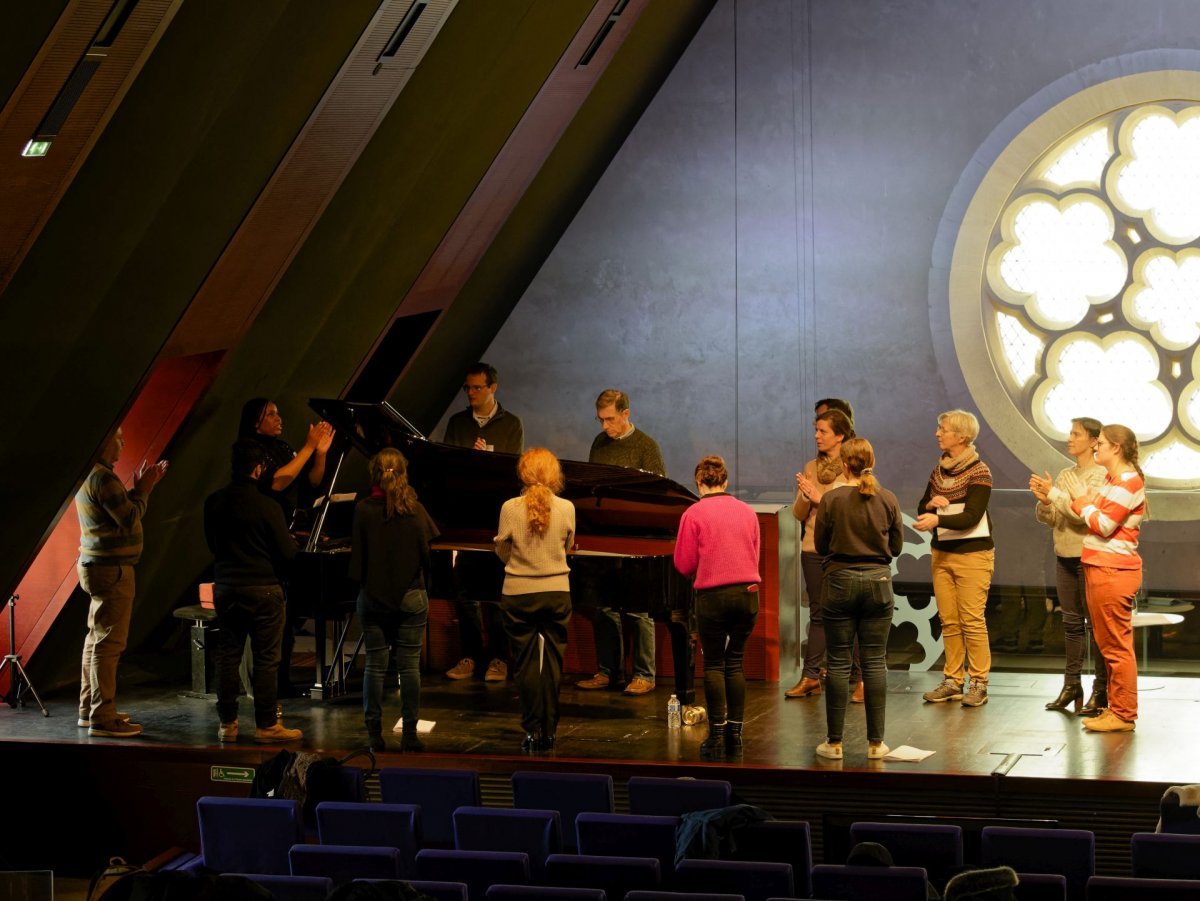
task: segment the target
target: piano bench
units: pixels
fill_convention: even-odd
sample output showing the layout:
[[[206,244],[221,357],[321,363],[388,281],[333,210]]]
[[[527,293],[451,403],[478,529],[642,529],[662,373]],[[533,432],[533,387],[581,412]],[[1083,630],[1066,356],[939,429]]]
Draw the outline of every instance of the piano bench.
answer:
[[[209,691],[208,680],[208,663],[209,633],[216,618],[216,610],[197,604],[174,609],[173,616],[182,620],[191,620],[190,637],[191,689],[182,694],[186,697],[211,699],[215,696]],[[248,641],[240,669],[240,675],[243,689],[248,696],[252,696],[252,684],[250,674],[251,659]]]

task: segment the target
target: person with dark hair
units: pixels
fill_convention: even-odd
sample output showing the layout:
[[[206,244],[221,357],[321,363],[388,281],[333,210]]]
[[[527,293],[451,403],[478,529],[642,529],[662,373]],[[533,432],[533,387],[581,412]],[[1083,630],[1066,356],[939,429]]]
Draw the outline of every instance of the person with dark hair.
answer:
[[[264,451],[265,463],[258,482],[260,490],[278,504],[289,527],[297,519],[297,511],[315,497],[324,479],[326,458],[335,436],[333,426],[323,421],[309,425],[304,443],[298,452],[282,439],[283,421],[276,404],[267,398],[257,397],[244,402],[239,422],[238,437],[258,442]],[[296,632],[304,618],[290,613],[284,629],[277,675],[279,681],[277,692],[279,697],[297,697],[303,693],[291,683],[291,661]]]
[[[1096,717],[1085,721],[1084,728],[1095,732],[1133,732],[1138,711],[1137,667],[1133,641],[1132,615],[1142,580],[1142,562],[1137,550],[1141,524],[1148,515],[1144,475],[1138,463],[1138,443],[1133,431],[1121,424],[1103,425],[1096,446],[1095,461],[1106,470],[1106,479],[1100,490],[1089,490],[1081,478],[1068,472],[1063,485],[1072,498],[1072,510],[1085,521],[1089,530],[1083,541],[1082,559],[1089,616],[1108,674],[1108,707]]]
[[[508,675],[508,647],[502,616],[497,605],[483,604],[476,598],[481,595],[492,597],[499,591],[504,572],[493,555],[466,552],[456,554],[454,570],[456,610],[462,658],[444,675],[453,680],[468,679],[480,672],[486,682],[504,682]],[[523,424],[516,415],[504,409],[496,398],[498,374],[494,367],[484,362],[478,362],[468,367],[462,387],[469,406],[450,417],[443,438],[443,443],[478,450],[519,455],[524,449]],[[483,646],[485,619],[487,627],[487,647]]]
[[[575,509],[572,503],[558,496],[565,484],[559,460],[546,448],[530,448],[520,458],[517,469],[523,488],[520,495],[505,502],[501,509],[497,534],[494,540],[496,555],[504,562],[505,574],[501,603],[509,638],[516,660],[516,680],[521,702],[521,722],[526,734],[521,749],[527,752],[547,751],[554,748],[559,715],[559,688],[572,611],[567,553],[574,543]]]
[[[806,463],[802,471],[796,474],[797,493],[792,508],[793,517],[802,524],[801,563],[804,591],[807,596],[809,609],[808,634],[800,680],[784,693],[786,698],[798,698],[818,695],[822,691],[820,678],[826,651],[826,639],[823,615],[823,561],[813,542],[813,529],[817,508],[824,493],[846,483],[839,453],[843,441],[854,436],[853,424],[849,417],[839,409],[828,408],[816,415],[813,423],[817,456]],[[861,701],[861,692],[857,685],[851,697],[856,702]],[[856,683],[859,675],[855,667]]]
[[[356,600],[365,651],[363,690],[364,721],[371,750],[382,751],[387,748],[383,737],[382,708],[385,678],[390,656],[396,660],[400,686],[402,725],[400,751],[424,751],[417,729],[420,706],[420,679],[419,660],[427,624],[429,604],[425,581],[430,571],[430,544],[439,533],[408,481],[406,458],[395,448],[384,448],[368,461],[372,490],[355,508],[349,577],[361,586]]]
[[[756,514],[748,505],[728,493],[729,475],[722,457],[708,455],[698,462],[694,473],[700,501],[685,510],[680,520],[674,554],[674,565],[679,572],[693,581],[699,637],[703,650],[705,695],[710,723],[709,734],[700,747],[701,757],[718,759],[742,753],[745,700],[744,651],[755,624],[759,606],[760,561],[759,554],[760,532]]]
[[[264,448],[265,460],[260,486],[263,492],[275,500],[280,506],[286,522],[290,523],[301,500],[301,487],[306,484],[311,490],[319,488],[324,478],[326,457],[335,435],[332,425],[323,421],[309,425],[305,441],[298,453],[282,437],[283,421],[276,404],[267,398],[249,399],[242,407],[237,437],[256,441]]]
[[[218,625],[216,655],[218,738],[223,743],[237,740],[239,732],[238,720],[239,666],[248,636],[253,660],[253,697],[256,728],[253,739],[261,743],[292,741],[301,738],[301,730],[285,728],[276,716],[277,678],[287,606],[282,584],[298,551],[278,504],[263,494],[257,484],[268,463],[261,442],[243,438],[233,443],[231,455],[232,483],[210,495],[204,504],[204,528],[207,544],[214,557],[214,603]]]
[[[814,530],[816,551],[824,557],[824,617],[828,643],[829,669],[826,690],[827,740],[817,747],[817,755],[835,760],[843,758],[842,741],[853,648],[856,638],[861,657],[865,701],[869,759],[882,759],[890,750],[884,742],[887,679],[887,647],[894,607],[890,565],[903,549],[903,519],[894,494],[881,486],[874,474],[875,456],[869,441],[855,437],[842,442],[839,452],[847,485],[825,492],[816,514]]]
[[[854,421],[854,415],[852,407],[849,401],[839,398],[824,398],[817,401],[814,407],[814,415],[818,416],[828,410],[837,410],[843,413],[850,422],[852,428]]]
[[[89,595],[88,630],[82,650],[78,727],[89,729],[89,735],[118,738],[134,737],[144,731],[141,725],[130,721],[130,715],[117,711],[116,700],[118,663],[126,645],[135,593],[135,569],[143,548],[142,522],[149,495],[167,471],[167,461],[137,467],[133,488],[128,491],[113,469],[125,444],[122,428],[118,427],[105,443],[95,464],[74,498],[80,529],[80,544],[77,570],[80,587]]]
[[[596,417],[603,429],[594,439],[589,452],[589,462],[626,467],[665,476],[665,465],[657,442],[643,431],[636,428],[630,420],[630,402],[626,392],[610,388],[600,393],[595,402]],[[578,688],[592,690],[606,689],[624,681],[624,643],[620,608],[607,606],[596,609],[593,621],[598,671],[592,678],[576,683]],[[627,612],[627,616],[634,621],[636,632],[633,642],[633,677],[624,690],[626,695],[642,695],[655,691],[655,629],[653,621],[648,613]]]
[[[1081,710],[1083,695],[1081,680],[1087,637],[1087,605],[1081,556],[1088,525],[1071,509],[1071,500],[1063,484],[1067,474],[1073,474],[1090,490],[1098,490],[1104,485],[1105,469],[1095,463],[1095,450],[1102,426],[1097,419],[1083,417],[1073,419],[1066,449],[1076,463],[1062,470],[1056,481],[1052,481],[1048,470],[1043,476],[1030,474],[1030,489],[1038,502],[1035,511],[1036,519],[1052,528],[1056,563],[1057,595],[1062,614],[1066,662],[1063,688],[1057,698],[1045,705],[1046,710],[1064,711],[1072,704],[1077,715],[1097,716],[1107,704],[1107,675],[1102,655],[1095,654],[1096,668],[1090,696]]]
[[[951,410],[939,415],[936,436],[942,453],[919,504],[915,530],[935,533],[931,545],[932,582],[941,625],[945,656],[942,684],[922,696],[926,702],[937,703],[959,700],[963,707],[977,708],[987,703],[991,656],[985,612],[995,561],[995,551],[987,509],[992,488],[991,471],[980,458],[974,444],[980,432],[979,420],[969,411]],[[967,675],[971,682],[963,692]]]

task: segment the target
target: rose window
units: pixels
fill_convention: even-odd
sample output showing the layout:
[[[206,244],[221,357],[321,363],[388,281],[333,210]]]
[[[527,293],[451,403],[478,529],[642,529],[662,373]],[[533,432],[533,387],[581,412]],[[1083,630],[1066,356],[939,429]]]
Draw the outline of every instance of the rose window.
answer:
[[[984,325],[995,366],[1012,403],[1038,433],[1053,443],[1064,442],[1074,417],[1086,416],[1130,426],[1140,440],[1142,465],[1153,486],[1183,488],[1200,485],[1200,104],[1155,103],[1116,111],[1077,130],[1035,162],[1005,202],[986,254],[986,274],[983,281]]]

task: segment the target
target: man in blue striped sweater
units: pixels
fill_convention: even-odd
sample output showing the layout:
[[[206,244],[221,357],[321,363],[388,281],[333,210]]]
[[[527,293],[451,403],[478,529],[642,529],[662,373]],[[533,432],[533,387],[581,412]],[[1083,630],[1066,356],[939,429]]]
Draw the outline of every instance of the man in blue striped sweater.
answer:
[[[78,566],[80,585],[91,599],[88,617],[88,632],[83,646],[80,701],[78,726],[89,728],[89,735],[125,738],[141,734],[143,726],[130,722],[129,715],[118,712],[115,700],[118,663],[127,641],[135,590],[134,570],[143,549],[142,522],[149,495],[166,472],[167,461],[141,466],[135,475],[133,489],[127,492],[113,468],[125,443],[120,427],[103,447],[100,457],[74,499],[82,533]]]

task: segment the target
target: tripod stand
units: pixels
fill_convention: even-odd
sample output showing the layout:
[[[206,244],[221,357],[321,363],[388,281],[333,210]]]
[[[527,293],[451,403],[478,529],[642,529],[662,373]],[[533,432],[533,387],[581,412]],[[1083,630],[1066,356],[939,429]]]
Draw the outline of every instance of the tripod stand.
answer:
[[[23,695],[26,688],[33,696],[44,716],[49,716],[48,711],[43,704],[27,674],[16,651],[15,618],[15,603],[20,597],[14,593],[8,600],[8,616],[9,652],[0,663],[0,674],[4,671],[5,667],[9,667],[10,683],[9,692],[3,697],[10,707],[25,706]]]

